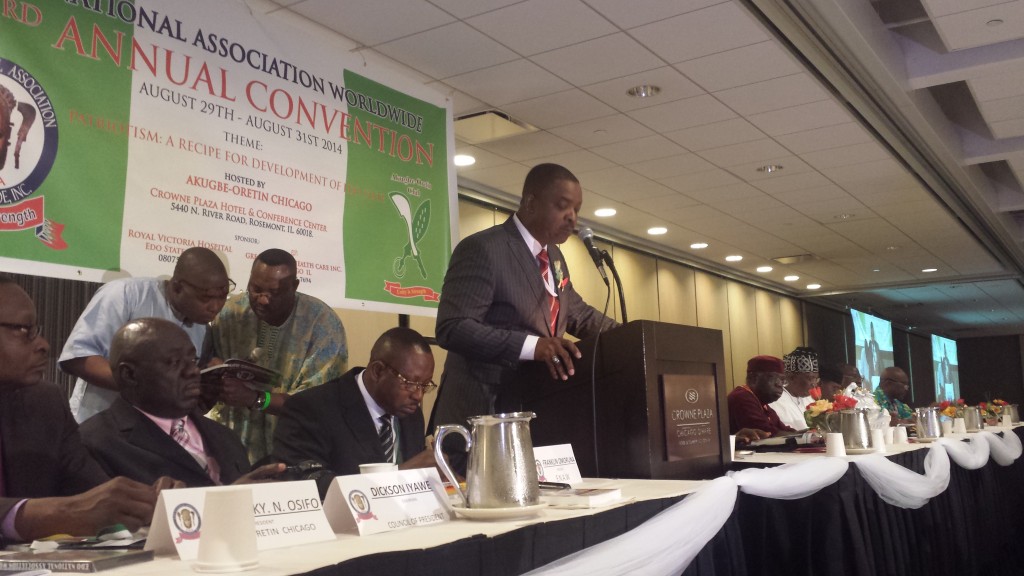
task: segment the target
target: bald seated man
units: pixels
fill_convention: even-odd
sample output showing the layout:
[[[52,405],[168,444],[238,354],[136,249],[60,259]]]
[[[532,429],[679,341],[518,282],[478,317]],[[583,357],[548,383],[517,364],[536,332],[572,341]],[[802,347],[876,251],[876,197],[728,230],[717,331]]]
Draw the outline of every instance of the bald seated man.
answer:
[[[145,483],[161,476],[170,476],[192,487],[251,482],[270,479],[284,471],[284,464],[270,464],[252,471],[246,451],[237,435],[228,428],[204,416],[198,408],[201,392],[196,350],[185,332],[172,322],[157,317],[131,321],[117,332],[112,340],[110,361],[114,379],[121,396],[107,409],[83,423],[81,429],[82,439],[100,465],[111,475],[123,475]]]
[[[409,328],[392,328],[381,335],[373,346],[367,368],[355,367],[339,378],[296,394],[288,400],[274,436],[274,457],[289,464],[313,460],[338,475],[357,474],[360,464],[387,462],[398,464],[400,469],[435,467],[434,452],[425,443],[423,412],[421,406],[424,395],[436,389],[433,379],[434,361],[429,345],[419,333]]]
[[[196,247],[184,251],[179,257],[170,280],[155,278],[129,278],[114,280],[99,289],[78,320],[62,351],[59,361],[62,370],[78,378],[70,402],[72,412],[79,423],[107,408],[119,396],[108,360],[112,338],[117,330],[132,320],[147,317],[163,318],[184,329],[197,350],[203,351],[209,323],[220,312],[235,284],[229,279],[224,265],[216,253],[206,248]]]
[[[6,541],[28,541],[54,534],[95,535],[101,528],[120,523],[133,531],[150,523],[159,489],[178,486],[168,478],[161,478],[149,485],[121,477],[111,480],[83,446],[63,393],[57,386],[42,381],[49,362],[49,344],[41,334],[32,299],[10,277],[0,274],[0,437],[2,441],[2,481],[0,485],[0,527]]]
[[[905,371],[897,367],[887,367],[882,372],[878,388],[874,391],[874,396],[880,407],[891,414],[891,425],[914,423],[914,412],[904,401],[909,395],[910,390],[909,379]]]

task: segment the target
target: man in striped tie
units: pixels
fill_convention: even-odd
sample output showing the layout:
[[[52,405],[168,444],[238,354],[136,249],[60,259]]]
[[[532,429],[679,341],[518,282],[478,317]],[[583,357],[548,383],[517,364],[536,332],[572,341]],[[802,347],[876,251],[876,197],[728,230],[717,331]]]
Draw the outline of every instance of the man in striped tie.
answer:
[[[433,450],[426,445],[423,415],[421,405],[424,395],[437,388],[433,381],[434,361],[428,342],[415,329],[391,328],[379,337],[372,347],[368,366],[354,368],[339,378],[296,394],[288,399],[274,435],[274,457],[290,465],[313,460],[337,475],[357,474],[361,464],[386,462],[396,464],[402,469],[433,467],[435,463]]]
[[[538,164],[527,174],[518,211],[503,223],[466,237],[455,248],[445,277],[437,315],[436,334],[438,342],[448,353],[430,426],[455,423],[465,425],[468,417],[494,413],[500,396],[503,410],[514,409],[522,402],[507,387],[523,363],[538,362],[545,364],[552,378],[564,380],[574,373],[574,363],[581,359],[581,353],[565,333],[585,339],[617,324],[586,303],[573,287],[566,262],[558,245],[566,242],[575,230],[583,199],[582,185],[571,171],[557,164]],[[462,465],[461,440],[453,434],[444,448],[458,468]]]
[[[117,332],[112,340],[110,358],[112,372],[121,394],[110,407],[84,422],[80,428],[83,442],[108,474],[121,475],[148,483],[161,476],[170,476],[192,487],[259,481],[273,478],[285,470],[282,464],[269,464],[252,471],[246,451],[238,437],[227,427],[203,416],[197,407],[200,399],[200,374],[195,347],[181,328],[166,320],[158,318],[143,318],[128,323]]]

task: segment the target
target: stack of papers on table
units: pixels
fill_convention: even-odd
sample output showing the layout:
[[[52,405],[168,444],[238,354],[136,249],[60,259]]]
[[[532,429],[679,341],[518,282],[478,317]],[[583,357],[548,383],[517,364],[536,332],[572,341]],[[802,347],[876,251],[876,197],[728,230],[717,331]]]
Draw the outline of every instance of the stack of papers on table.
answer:
[[[617,488],[569,488],[557,490],[541,490],[541,501],[554,507],[575,508],[594,508],[617,503],[622,500],[621,490]]]

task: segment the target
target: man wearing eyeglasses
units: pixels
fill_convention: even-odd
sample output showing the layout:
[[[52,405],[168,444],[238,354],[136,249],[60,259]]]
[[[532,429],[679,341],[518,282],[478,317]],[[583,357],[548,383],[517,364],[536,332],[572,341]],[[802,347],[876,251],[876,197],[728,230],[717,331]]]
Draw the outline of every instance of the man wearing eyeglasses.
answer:
[[[184,329],[197,350],[203,350],[209,323],[217,316],[234,287],[220,258],[208,248],[194,247],[181,252],[170,280],[151,278],[128,278],[111,281],[100,288],[79,318],[60,355],[59,362],[61,370],[78,377],[70,402],[72,412],[79,423],[107,408],[119,396],[108,360],[111,342],[116,331],[132,320],[147,317],[158,317],[172,322]]]
[[[33,302],[29,296],[8,277],[0,274],[0,469],[0,545],[6,540],[28,541],[53,534],[94,535],[102,528],[120,522],[133,531],[150,523],[159,489],[176,486],[169,478],[160,478],[151,486],[122,477],[111,480],[91,457],[80,441],[77,425],[71,415],[62,391],[58,387],[43,381],[49,361],[49,344],[41,335]]]
[[[241,359],[253,362],[280,374],[272,391],[255,391],[240,380],[224,378],[209,391],[219,402],[209,413],[210,417],[234,430],[246,446],[251,462],[259,463],[272,452],[274,428],[277,418],[289,396],[301,390],[317,386],[341,376],[346,371],[348,355],[345,331],[340,318],[328,305],[315,297],[297,292],[299,283],[296,260],[289,252],[276,248],[267,250],[258,255],[253,263],[246,291],[228,302],[212,324],[212,338],[216,360]]]
[[[301,392],[288,399],[274,437],[274,456],[290,465],[313,459],[338,476],[359,473],[359,464],[387,462],[396,464],[402,469],[435,466],[433,451],[425,445],[424,420],[421,406],[424,395],[437,387],[432,380],[434,361],[429,345],[419,333],[407,328],[392,328],[379,337],[372,348],[368,366],[354,368],[339,378],[318,387]]]

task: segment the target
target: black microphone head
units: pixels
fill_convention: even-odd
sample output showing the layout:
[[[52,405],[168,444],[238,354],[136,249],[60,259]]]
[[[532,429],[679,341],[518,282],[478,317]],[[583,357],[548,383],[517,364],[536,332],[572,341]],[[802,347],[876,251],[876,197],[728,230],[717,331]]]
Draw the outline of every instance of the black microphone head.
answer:
[[[588,227],[581,227],[578,233],[578,237],[583,241],[592,240],[594,235],[592,229]]]

